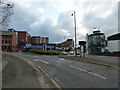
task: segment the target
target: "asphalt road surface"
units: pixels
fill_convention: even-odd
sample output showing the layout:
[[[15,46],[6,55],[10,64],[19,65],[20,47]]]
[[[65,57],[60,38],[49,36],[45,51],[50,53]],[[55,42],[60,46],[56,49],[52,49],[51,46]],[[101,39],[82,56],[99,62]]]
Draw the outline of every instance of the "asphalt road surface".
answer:
[[[34,63],[39,67],[43,69],[42,70],[56,81],[60,86],[60,87],[65,88],[118,88],[118,70],[116,69],[104,66],[100,66],[100,65],[93,64],[77,61],[71,60],[60,58],[56,56],[49,56],[27,55],[20,53],[10,53],[10,54],[19,56],[28,60]]]

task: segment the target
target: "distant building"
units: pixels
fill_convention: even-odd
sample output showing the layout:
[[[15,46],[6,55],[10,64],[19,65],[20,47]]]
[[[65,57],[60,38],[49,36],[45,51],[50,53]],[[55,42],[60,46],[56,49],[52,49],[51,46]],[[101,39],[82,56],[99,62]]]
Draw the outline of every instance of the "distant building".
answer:
[[[93,34],[87,35],[87,50],[88,54],[93,54],[94,55],[99,54],[106,51],[107,43],[104,33],[102,33],[98,30],[93,31]]]
[[[74,44],[74,43],[73,39],[67,39],[67,40],[61,43],[57,44],[57,48],[58,47],[66,51],[68,51],[73,50]]]
[[[27,46],[25,45],[20,45],[20,46],[22,49],[22,51],[26,51],[26,52],[30,50],[31,49],[46,50],[44,51],[55,50],[56,50],[56,44],[41,44],[37,45],[33,45],[26,47],[28,48],[23,48]]]
[[[33,36],[31,38],[31,42],[33,45],[44,44],[48,44],[49,42],[49,38],[47,37]]]
[[[113,52],[115,52],[120,51],[120,46],[119,48],[120,42],[120,33],[118,33],[113,35],[112,35],[108,37],[107,36],[108,44],[108,51]]]
[[[40,37],[40,43],[43,43],[48,44],[49,42],[49,38],[47,37]]]
[[[32,36],[31,39],[31,43],[32,45],[36,45],[40,44],[40,36]]]
[[[31,43],[31,38],[30,34],[26,31],[17,31],[18,33],[18,41],[19,45],[24,44],[22,45],[29,44]]]
[[[18,40],[17,36],[18,38],[18,33],[14,30],[9,30],[7,31],[2,31],[1,30],[2,34],[0,37],[2,41],[2,51],[13,52],[19,51],[18,50]]]

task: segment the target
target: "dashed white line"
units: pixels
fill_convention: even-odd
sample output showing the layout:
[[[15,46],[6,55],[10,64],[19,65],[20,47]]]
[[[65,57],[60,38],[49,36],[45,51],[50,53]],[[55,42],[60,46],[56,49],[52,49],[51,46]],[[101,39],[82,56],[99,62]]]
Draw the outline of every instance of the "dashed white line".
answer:
[[[62,61],[64,61],[64,59],[62,58],[59,59]]]
[[[88,73],[101,78],[103,79],[107,79],[106,78],[102,76],[92,72],[86,71],[88,70],[81,69],[77,67],[70,65],[69,66],[71,67],[84,72]]]
[[[40,60],[34,59],[34,61],[39,61],[45,64],[50,64],[48,62]]]

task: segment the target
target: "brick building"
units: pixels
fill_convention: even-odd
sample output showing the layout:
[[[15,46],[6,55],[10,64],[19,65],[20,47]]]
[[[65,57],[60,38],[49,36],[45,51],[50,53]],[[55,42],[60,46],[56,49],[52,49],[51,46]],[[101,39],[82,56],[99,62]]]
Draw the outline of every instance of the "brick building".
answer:
[[[40,44],[40,36],[32,36],[31,39],[31,44],[36,45]]]
[[[48,44],[49,42],[49,38],[47,37],[41,37],[40,39],[40,43],[43,43]]]
[[[44,44],[48,44],[49,42],[49,38],[47,37],[33,36],[31,38],[31,42],[33,45]]]
[[[31,42],[31,38],[30,34],[26,31],[17,31],[18,33],[18,43],[21,44],[25,45],[26,44],[30,44]]]
[[[57,44],[57,47],[63,48],[63,50],[68,51],[73,50],[74,44],[74,43],[73,39],[67,39],[67,40],[61,43]]]
[[[18,44],[17,40],[18,42],[17,35],[18,33],[14,30],[11,30],[7,31],[2,31],[1,30],[2,34],[0,37],[2,41],[2,51],[5,51],[14,52],[18,51]]]

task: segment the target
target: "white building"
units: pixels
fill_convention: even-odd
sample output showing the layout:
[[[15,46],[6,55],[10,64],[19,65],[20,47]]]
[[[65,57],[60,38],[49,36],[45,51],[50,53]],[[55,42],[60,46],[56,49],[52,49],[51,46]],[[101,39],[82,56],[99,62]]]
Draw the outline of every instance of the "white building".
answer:
[[[107,38],[108,40],[108,51],[112,52],[116,52],[120,51],[120,46],[119,48],[120,42],[120,33],[112,35]]]

